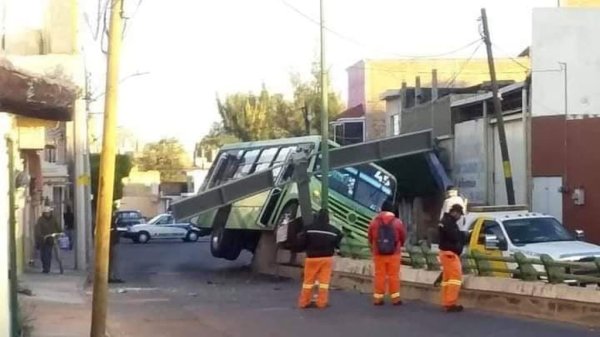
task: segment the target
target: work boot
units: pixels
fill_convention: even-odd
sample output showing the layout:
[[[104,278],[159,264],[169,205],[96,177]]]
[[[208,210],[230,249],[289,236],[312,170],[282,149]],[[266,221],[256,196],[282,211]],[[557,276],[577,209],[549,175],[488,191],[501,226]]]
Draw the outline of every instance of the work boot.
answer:
[[[374,301],[373,304],[375,306],[382,306],[384,305],[384,301]]]
[[[400,300],[393,302],[392,305],[396,306],[400,306],[404,303]]]
[[[464,309],[462,305],[451,305],[453,306],[446,307],[445,310],[448,313],[453,313],[462,312]]]

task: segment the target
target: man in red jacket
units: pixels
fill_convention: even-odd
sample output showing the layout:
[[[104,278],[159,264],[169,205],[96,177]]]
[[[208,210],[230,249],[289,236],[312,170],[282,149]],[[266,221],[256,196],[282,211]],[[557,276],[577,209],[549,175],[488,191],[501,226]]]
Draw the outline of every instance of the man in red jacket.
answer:
[[[400,292],[400,279],[401,249],[406,237],[406,231],[403,223],[394,215],[394,204],[390,201],[385,201],[382,206],[381,212],[371,221],[368,231],[368,238],[372,253],[375,267],[373,300],[374,305],[383,305],[386,292],[386,278],[387,276],[388,291],[393,305],[401,305]]]

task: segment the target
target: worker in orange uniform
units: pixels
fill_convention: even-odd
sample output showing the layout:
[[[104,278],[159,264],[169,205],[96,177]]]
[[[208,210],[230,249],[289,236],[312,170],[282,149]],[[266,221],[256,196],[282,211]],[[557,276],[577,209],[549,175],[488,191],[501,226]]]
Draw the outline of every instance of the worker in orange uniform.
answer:
[[[375,273],[374,278],[374,284],[373,301],[374,305],[383,305],[386,292],[386,277],[387,279],[388,291],[393,305],[401,305],[402,303],[400,296],[400,281],[401,249],[406,237],[406,231],[403,223],[394,215],[394,204],[390,201],[385,201],[382,206],[381,211],[371,222],[368,229],[368,238],[373,257]]]
[[[300,308],[307,308],[313,306],[312,299],[312,292],[316,282],[318,282],[318,294],[316,303],[316,307],[323,309],[328,306],[328,296],[332,270],[333,258],[336,248],[338,248],[343,234],[335,227],[329,223],[329,215],[327,210],[322,209],[317,213],[314,223],[306,227],[298,236],[298,244],[304,248],[306,253],[306,258],[304,262],[304,278],[298,304]]]
[[[464,212],[462,205],[455,203],[443,217],[439,225],[439,257],[442,268],[441,299],[443,308],[447,312],[459,312],[463,310],[462,305],[457,305],[460,290],[462,283],[462,268],[460,255],[461,255],[465,241],[463,233],[456,222],[463,216]]]

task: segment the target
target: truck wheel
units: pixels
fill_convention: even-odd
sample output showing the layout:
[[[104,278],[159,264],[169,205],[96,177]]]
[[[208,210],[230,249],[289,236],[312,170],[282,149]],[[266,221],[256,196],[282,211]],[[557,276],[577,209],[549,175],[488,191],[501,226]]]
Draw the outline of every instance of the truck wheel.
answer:
[[[231,246],[229,248],[226,252],[223,257],[227,260],[232,261],[236,260],[239,256],[241,254],[242,248],[240,244],[236,242]]]
[[[211,235],[211,240],[210,245],[211,253],[214,257],[223,258],[227,258],[235,255],[236,250],[241,249],[239,242],[238,234],[236,230],[227,229],[222,226],[218,226],[212,230]]]

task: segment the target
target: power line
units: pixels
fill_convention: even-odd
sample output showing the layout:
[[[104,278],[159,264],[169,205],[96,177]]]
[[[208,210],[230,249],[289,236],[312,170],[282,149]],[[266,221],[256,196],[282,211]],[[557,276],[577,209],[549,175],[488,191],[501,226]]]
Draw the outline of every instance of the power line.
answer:
[[[508,58],[513,62],[523,68],[528,71],[532,69],[531,68],[523,64],[513,57],[511,56],[506,52],[500,47],[496,44],[494,44],[491,46],[504,54],[506,54],[510,56],[505,56]]]
[[[447,88],[454,84],[454,83],[458,77],[466,67],[468,64],[473,58],[483,43],[481,40],[480,42],[473,51],[469,58],[465,61],[457,73],[455,74],[451,80],[449,80],[445,86]]]
[[[479,38],[458,48],[449,51],[436,54],[426,55],[405,55],[386,51],[385,54],[393,55],[399,58],[414,59],[418,59],[435,58],[449,55],[454,54],[480,42]],[[380,49],[378,48],[374,48],[363,43],[347,35],[338,32],[327,26],[324,26],[325,30],[337,37],[341,39],[366,49]],[[319,21],[306,14],[285,0],[280,0],[282,4],[302,17],[316,25],[320,25]]]

